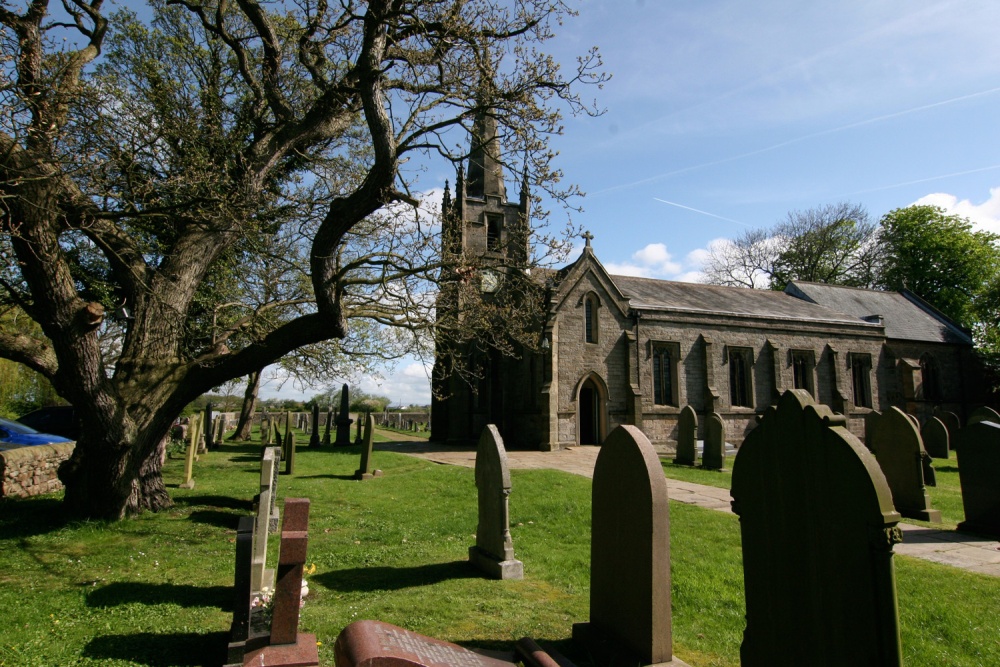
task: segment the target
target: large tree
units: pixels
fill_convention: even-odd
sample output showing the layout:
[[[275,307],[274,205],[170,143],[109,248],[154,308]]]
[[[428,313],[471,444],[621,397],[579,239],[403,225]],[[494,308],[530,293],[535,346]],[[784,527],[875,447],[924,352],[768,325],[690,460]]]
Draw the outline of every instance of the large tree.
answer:
[[[348,336],[347,310],[389,325],[407,321],[407,297],[426,304],[411,282],[440,275],[436,260],[411,242],[428,231],[420,227],[409,239],[380,236],[376,213],[414,200],[406,160],[435,155],[459,165],[468,153],[468,133],[477,117],[490,113],[501,127],[506,165],[517,155],[534,187],[561,201],[573,191],[559,188],[545,139],[559,130],[560,110],[587,111],[571,84],[603,79],[592,51],[566,76],[538,47],[568,12],[562,2],[526,0],[513,6],[488,0],[387,0],[264,4],[254,0],[153,2],[151,24],[125,12],[106,16],[100,0],[66,0],[54,16],[45,0],[28,0],[19,10],[0,5],[2,64],[8,81],[0,90],[0,224],[3,230],[1,279],[6,298],[37,322],[43,335],[0,331],[0,355],[40,372],[78,410],[83,431],[72,457],[61,469],[66,509],[84,516],[115,519],[171,504],[160,475],[158,446],[180,408],[204,391],[262,368],[301,347]],[[211,321],[228,278],[287,218],[276,213],[306,201],[306,193],[323,207],[309,238],[309,305],[285,321],[232,348]],[[103,70],[95,66],[111,33],[115,36]],[[118,322],[108,320],[107,309],[123,304]],[[363,254],[350,250],[351,235],[360,240]]]

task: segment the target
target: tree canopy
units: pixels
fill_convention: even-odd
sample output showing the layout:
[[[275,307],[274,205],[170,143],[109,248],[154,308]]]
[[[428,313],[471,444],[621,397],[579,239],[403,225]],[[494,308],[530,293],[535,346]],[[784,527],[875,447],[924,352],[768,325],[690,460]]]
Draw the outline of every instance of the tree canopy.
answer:
[[[580,98],[576,85],[604,81],[597,52],[582,54],[575,70],[565,72],[540,48],[570,11],[562,2],[528,0],[512,6],[490,0],[403,0],[285,3],[152,0],[149,20],[127,11],[106,14],[101,0],[67,0],[57,12],[44,0],[27,0],[19,10],[0,6],[0,58],[8,83],[0,88],[0,285],[5,307],[27,314],[40,331],[0,329],[0,356],[23,364],[44,376],[79,413],[83,432],[71,459],[60,468],[67,508],[81,515],[114,519],[171,504],[159,473],[160,449],[170,423],[192,398],[231,379],[248,375],[296,350],[333,339],[350,340],[352,318],[389,326],[426,327],[433,304],[431,283],[444,275],[435,227],[419,214],[412,184],[419,160],[441,158],[460,168],[469,151],[469,134],[476,119],[488,113],[501,129],[504,165],[519,167],[535,191],[565,202],[577,192],[562,184],[545,139],[559,132],[561,113],[597,112]],[[288,258],[273,245],[293,236],[302,269],[270,295],[259,277]]]

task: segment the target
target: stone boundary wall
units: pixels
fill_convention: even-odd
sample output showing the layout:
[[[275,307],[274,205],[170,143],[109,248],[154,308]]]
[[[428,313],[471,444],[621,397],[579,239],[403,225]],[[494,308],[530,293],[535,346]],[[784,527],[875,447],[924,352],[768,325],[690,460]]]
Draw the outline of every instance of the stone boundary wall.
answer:
[[[58,466],[70,456],[75,446],[75,442],[23,447],[0,452],[0,497],[26,497],[54,492],[64,488],[57,476]]]

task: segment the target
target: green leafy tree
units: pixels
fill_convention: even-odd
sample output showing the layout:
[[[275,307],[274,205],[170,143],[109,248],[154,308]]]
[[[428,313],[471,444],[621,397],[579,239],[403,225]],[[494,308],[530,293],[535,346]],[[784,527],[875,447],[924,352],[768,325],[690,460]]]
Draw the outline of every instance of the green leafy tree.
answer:
[[[578,98],[576,84],[603,81],[596,52],[581,57],[576,69],[565,73],[540,48],[569,12],[562,2],[528,0],[513,7],[489,0],[435,0],[281,3],[154,0],[149,24],[126,11],[107,16],[101,0],[65,0],[60,18],[51,16],[46,0],[31,0],[19,10],[0,4],[0,63],[6,76],[0,91],[0,283],[6,305],[17,306],[39,326],[41,333],[0,330],[0,354],[43,375],[80,414],[82,432],[72,457],[59,469],[69,513],[112,520],[172,504],[160,474],[161,444],[175,416],[197,396],[234,378],[246,376],[300,348],[348,336],[350,314],[390,326],[426,326],[409,314],[431,312],[428,283],[443,273],[432,232],[420,224],[383,230],[380,214],[415,205],[411,159],[435,156],[460,165],[468,155],[468,135],[475,119],[489,113],[501,127],[505,166],[523,163],[533,188],[563,202],[576,191],[562,186],[545,140],[560,130],[560,111],[595,112]],[[262,253],[262,242],[300,217],[283,215],[285,207],[304,207],[315,224],[308,236],[308,303],[253,336],[222,332],[225,317],[253,323],[253,313],[223,313],[242,266]]]

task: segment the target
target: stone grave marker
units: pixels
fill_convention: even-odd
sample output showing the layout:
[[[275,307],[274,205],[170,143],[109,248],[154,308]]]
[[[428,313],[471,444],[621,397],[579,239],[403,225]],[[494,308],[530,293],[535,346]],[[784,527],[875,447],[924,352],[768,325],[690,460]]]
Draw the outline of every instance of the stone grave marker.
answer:
[[[869,451],[873,451],[872,442],[878,421],[882,418],[882,413],[878,411],[872,410],[866,414],[864,418],[865,428],[865,436],[864,443]]]
[[[213,417],[213,409],[211,403],[207,403],[204,410],[204,418],[203,425],[205,444],[205,450],[208,451],[214,449],[215,443],[213,438],[214,434],[213,428],[214,424]]]
[[[286,423],[286,427],[283,450],[285,457],[285,468],[284,473],[288,475],[294,474],[296,447],[296,435],[289,427],[291,420],[291,413],[289,413]]]
[[[949,438],[949,446],[953,449],[957,447],[958,441],[958,434],[962,426],[961,421],[957,414],[950,411],[935,409],[934,415],[943,422],[947,429]]]
[[[331,404],[328,408],[326,415],[325,425],[322,443],[323,446],[331,446],[331,430],[333,419],[333,408]]]
[[[479,654],[461,646],[429,637],[383,622],[371,620],[355,621],[345,627],[337,637],[334,648],[336,667],[514,667],[514,663]]]
[[[672,462],[676,465],[694,466],[696,461],[697,415],[691,405],[686,405],[680,412],[678,423],[678,435],[676,456]]]
[[[987,406],[981,406],[973,411],[968,418],[966,425],[970,425],[984,421],[986,421],[1000,424],[1000,414]]]
[[[667,484],[656,451],[646,437],[636,426],[618,426],[605,440],[597,457],[592,484],[591,586],[589,623],[573,624],[573,639],[584,646],[596,659],[595,664],[648,665],[655,664],[684,665],[672,655],[670,552],[670,529]]]
[[[287,498],[284,505],[281,540],[274,592],[270,634],[267,645],[257,646],[248,651],[244,660],[246,665],[282,665],[304,667],[319,665],[315,634],[298,633],[298,625],[302,586],[302,576],[307,553],[309,500],[304,498]]]
[[[875,458],[848,429],[846,418],[817,403],[803,390],[788,390],[763,416],[757,427],[747,435],[734,460],[732,485],[733,509],[740,519],[746,603],[746,623],[741,650],[741,667],[780,666],[843,667],[850,665],[900,667],[902,663],[892,546],[903,539],[889,486]]]
[[[371,458],[373,447],[374,417],[369,413],[365,419],[365,428],[363,441],[361,449],[360,467],[355,473],[354,477],[358,480],[368,480],[373,478],[382,476],[382,470],[371,470]]]
[[[478,442],[475,463],[475,480],[478,498],[478,522],[476,532],[476,544],[469,548],[469,560],[479,569],[495,579],[523,579],[523,563],[515,558],[509,526],[509,497],[511,490],[511,481],[506,452],[500,435],[495,425],[488,423]]]
[[[339,411],[337,415],[336,426],[336,439],[334,444],[338,446],[349,446],[351,443],[351,428],[352,421],[349,415],[349,389],[347,384],[345,383],[342,388]]]
[[[252,543],[254,522],[253,517],[245,516],[239,518],[236,541],[236,554],[234,572],[234,595],[233,618],[230,630],[230,638],[228,646],[226,667],[243,667],[250,630],[251,602],[252,593],[251,576]]]
[[[259,433],[262,445],[267,445],[271,444],[270,439],[270,419],[266,414],[260,417]]]
[[[312,409],[310,426],[311,428],[309,446],[311,448],[319,447],[321,445],[320,434],[320,429],[319,425],[320,421],[320,413],[318,404],[313,404]]]
[[[941,522],[940,511],[932,509],[925,482],[924,460],[929,458],[924,450],[919,431],[909,416],[898,408],[890,407],[877,422],[871,442],[872,450],[890,488],[896,510],[905,517],[934,522]]]
[[[718,413],[713,412],[706,416],[702,461],[703,468],[721,471],[725,469],[725,446],[726,438],[725,425],[721,417]]]
[[[271,530],[272,521],[276,524],[278,519],[275,501],[275,482],[280,456],[276,447],[266,447],[261,463],[260,487],[254,524],[251,587],[254,592],[259,592],[265,587],[274,588],[274,571],[266,567],[268,535]]]
[[[188,443],[185,460],[185,481],[180,484],[180,488],[189,489],[193,489],[195,485],[193,477],[193,465],[196,457],[197,443],[195,438],[191,437]],[[192,432],[195,430],[192,426]]]
[[[949,445],[950,441],[949,434],[947,427],[943,421],[937,417],[929,417],[921,430],[921,437],[926,451],[929,456],[934,458],[945,459],[949,457],[950,448]]]
[[[1000,423],[985,420],[965,426],[959,437],[961,443],[957,450],[957,457],[965,520],[958,525],[959,530],[986,534],[992,536],[1000,536]]]

